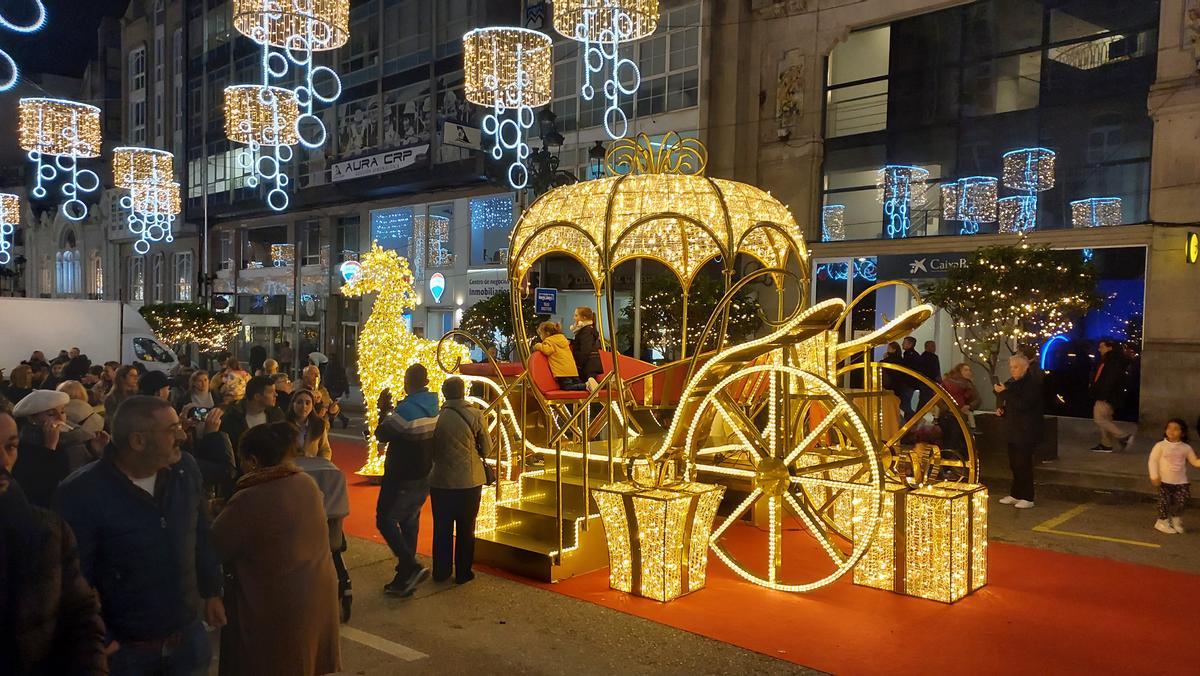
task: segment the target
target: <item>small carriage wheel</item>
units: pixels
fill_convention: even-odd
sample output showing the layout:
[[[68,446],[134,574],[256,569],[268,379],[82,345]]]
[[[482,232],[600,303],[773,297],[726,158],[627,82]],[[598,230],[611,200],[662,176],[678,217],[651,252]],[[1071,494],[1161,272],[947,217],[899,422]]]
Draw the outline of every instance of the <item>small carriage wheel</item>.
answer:
[[[873,439],[857,409],[834,385],[807,371],[787,365],[767,363],[739,369],[715,385],[703,398],[687,437],[689,473],[703,481],[742,479],[751,488],[745,499],[727,516],[719,517],[710,542],[717,556],[748,581],[778,590],[804,592],[830,584],[851,569],[867,549],[878,521],[883,487],[883,472]],[[855,502],[855,537],[851,541],[829,527],[819,505],[809,497],[817,487],[850,492]],[[768,532],[766,549],[749,556],[742,546],[735,554],[734,527],[754,506],[767,509]],[[829,563],[816,572],[791,573],[783,571],[784,561],[796,557],[813,558],[812,539]],[[784,536],[784,521],[790,516],[798,522],[811,540],[799,535]],[[711,434],[714,420],[719,417],[732,434],[722,439]],[[726,464],[715,459],[722,455],[747,459],[741,466]]]

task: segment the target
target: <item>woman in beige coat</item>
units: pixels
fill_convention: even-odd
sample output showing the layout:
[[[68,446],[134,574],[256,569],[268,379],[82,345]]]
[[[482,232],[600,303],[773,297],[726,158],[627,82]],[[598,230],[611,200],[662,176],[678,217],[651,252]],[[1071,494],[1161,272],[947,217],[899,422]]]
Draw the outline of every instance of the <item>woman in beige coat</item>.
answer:
[[[282,422],[256,426],[243,435],[240,446],[243,473],[234,493],[213,523],[213,547],[234,580],[226,589],[225,601],[229,622],[221,635],[220,670],[221,675],[264,674],[314,675],[340,671],[339,623],[336,576],[330,554],[329,539],[322,494],[314,480],[289,461],[298,453],[298,431],[291,423]]]

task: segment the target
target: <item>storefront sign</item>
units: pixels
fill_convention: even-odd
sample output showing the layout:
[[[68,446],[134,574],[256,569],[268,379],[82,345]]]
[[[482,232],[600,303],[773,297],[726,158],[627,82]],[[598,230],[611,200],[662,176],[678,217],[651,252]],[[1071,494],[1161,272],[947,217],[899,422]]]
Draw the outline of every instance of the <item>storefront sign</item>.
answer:
[[[443,132],[442,141],[447,145],[459,147],[474,150],[479,150],[481,146],[481,133],[479,129],[452,122],[446,121],[443,127]]]
[[[331,181],[335,182],[386,173],[406,168],[425,160],[428,155],[429,144],[422,144],[388,151],[384,153],[333,163],[331,167]]]
[[[430,277],[429,284],[429,288],[435,304],[440,303],[446,288],[446,281],[444,276],[440,273],[435,273]]]
[[[510,286],[505,268],[493,270],[474,270],[469,272],[468,282],[467,305],[472,305],[479,301],[485,300],[501,292],[510,291]]]
[[[1196,264],[1200,259],[1200,233],[1192,232],[1187,233],[1186,260],[1189,264]]]
[[[883,255],[877,257],[877,274],[879,280],[898,279],[923,279],[944,277],[952,270],[966,266],[969,254],[963,253],[937,253],[929,254]]]
[[[549,288],[537,288],[535,291],[535,312],[538,314],[547,314],[552,315],[557,312],[557,289]]]

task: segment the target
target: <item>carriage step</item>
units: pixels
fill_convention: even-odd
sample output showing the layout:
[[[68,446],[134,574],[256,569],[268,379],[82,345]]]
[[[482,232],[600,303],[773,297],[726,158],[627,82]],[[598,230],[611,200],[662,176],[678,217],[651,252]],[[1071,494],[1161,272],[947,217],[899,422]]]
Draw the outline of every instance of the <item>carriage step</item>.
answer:
[[[558,549],[557,537],[536,537],[519,532],[509,532],[499,531],[476,537],[475,561],[545,582],[554,582],[603,568],[608,565],[607,549],[603,529],[595,519],[587,531],[580,530],[580,541],[569,543],[564,537],[564,550],[557,562],[554,556]]]

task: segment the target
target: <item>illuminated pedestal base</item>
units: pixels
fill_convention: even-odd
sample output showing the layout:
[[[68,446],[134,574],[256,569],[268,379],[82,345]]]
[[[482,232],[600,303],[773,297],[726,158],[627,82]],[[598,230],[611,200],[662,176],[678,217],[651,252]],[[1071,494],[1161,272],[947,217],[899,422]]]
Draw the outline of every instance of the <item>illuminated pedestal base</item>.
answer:
[[[707,554],[713,521],[725,489],[721,486],[686,482],[654,488],[641,486],[631,482],[620,482],[593,489],[592,495],[600,510],[609,551],[610,588],[665,602],[702,588],[706,580]]]
[[[987,489],[980,484],[942,482],[930,486],[909,490],[897,484],[888,484],[883,496],[878,529],[867,552],[854,569],[854,583],[947,603],[953,603],[987,583]]]

